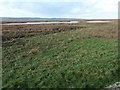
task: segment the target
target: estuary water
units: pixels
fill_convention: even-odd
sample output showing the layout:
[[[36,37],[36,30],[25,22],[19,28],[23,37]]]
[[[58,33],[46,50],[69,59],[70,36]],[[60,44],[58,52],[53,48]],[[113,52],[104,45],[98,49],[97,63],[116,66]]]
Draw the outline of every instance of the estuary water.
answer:
[[[22,22],[10,23],[6,23],[2,25],[20,25],[23,24],[21,25],[26,24],[70,24],[79,23],[79,21],[72,21],[68,22]]]

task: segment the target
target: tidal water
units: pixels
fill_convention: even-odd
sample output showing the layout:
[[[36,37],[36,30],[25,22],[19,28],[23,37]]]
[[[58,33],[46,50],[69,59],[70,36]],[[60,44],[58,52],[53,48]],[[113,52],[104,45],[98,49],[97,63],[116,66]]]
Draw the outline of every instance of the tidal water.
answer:
[[[17,23],[19,22],[15,23],[6,23],[2,25],[15,25],[28,24],[66,24],[79,23],[79,21],[71,21],[69,22],[29,22]]]

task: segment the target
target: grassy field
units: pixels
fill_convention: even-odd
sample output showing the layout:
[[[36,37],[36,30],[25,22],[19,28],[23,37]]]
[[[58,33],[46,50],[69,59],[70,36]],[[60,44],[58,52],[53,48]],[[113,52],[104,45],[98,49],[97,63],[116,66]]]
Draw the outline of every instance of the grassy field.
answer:
[[[84,28],[78,28],[70,30],[65,30],[60,32],[56,32],[45,34],[37,33],[31,36],[30,37],[28,32],[28,36],[26,35],[25,35],[21,37],[15,37],[9,40],[5,39],[3,41],[3,88],[36,88],[40,87],[45,88],[96,88],[103,88],[112,84],[118,81],[120,81],[120,77],[118,77],[117,68],[118,70],[118,63],[117,65],[118,57],[118,50],[117,29],[117,24],[115,21],[114,23],[106,24],[76,24],[76,26],[80,26]],[[16,33],[13,34],[16,35]],[[4,26],[3,29],[4,31]]]

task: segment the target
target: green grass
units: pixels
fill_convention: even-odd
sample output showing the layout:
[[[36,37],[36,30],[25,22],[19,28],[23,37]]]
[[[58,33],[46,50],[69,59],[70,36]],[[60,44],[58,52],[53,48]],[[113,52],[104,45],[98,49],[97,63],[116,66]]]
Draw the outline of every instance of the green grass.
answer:
[[[21,38],[22,42],[22,43],[17,44],[17,43],[10,45],[12,46],[3,47],[3,87],[9,87],[14,88],[12,87],[22,88],[29,87],[27,88],[34,87],[44,87],[51,88],[49,87],[57,88],[55,87],[72,88],[86,88],[86,87],[90,88],[94,87],[95,88],[102,88],[111,84],[112,84],[120,79],[117,74],[117,70],[118,66],[117,62],[118,48],[117,46],[118,44],[117,40],[113,39],[100,38],[94,37],[88,34],[82,33],[80,31],[85,29],[78,29],[76,30],[70,31],[66,31],[52,34],[44,35],[38,35],[29,37],[25,37]]]

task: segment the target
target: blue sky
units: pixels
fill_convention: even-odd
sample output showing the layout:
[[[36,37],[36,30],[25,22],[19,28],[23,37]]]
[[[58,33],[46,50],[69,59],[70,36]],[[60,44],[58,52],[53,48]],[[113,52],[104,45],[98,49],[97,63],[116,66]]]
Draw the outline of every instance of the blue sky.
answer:
[[[118,1],[120,0],[1,0],[0,3],[0,17],[33,17],[50,18],[118,18]]]

